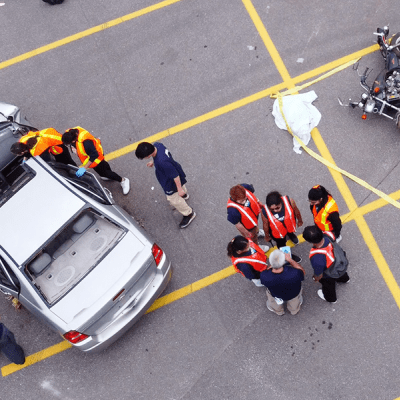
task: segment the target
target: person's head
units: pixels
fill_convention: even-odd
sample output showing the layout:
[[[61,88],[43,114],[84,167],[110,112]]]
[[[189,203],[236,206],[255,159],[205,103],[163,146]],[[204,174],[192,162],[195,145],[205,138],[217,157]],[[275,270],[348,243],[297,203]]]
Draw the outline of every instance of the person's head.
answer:
[[[317,244],[320,243],[323,239],[323,232],[315,225],[311,226],[308,226],[304,228],[303,234],[303,238],[308,242],[313,244]]]
[[[76,142],[77,139],[79,134],[79,130],[74,128],[67,130],[62,136],[62,140],[63,144],[68,145],[70,145]]]
[[[18,156],[22,156],[28,153],[29,153],[29,148],[27,144],[25,143],[15,142],[17,143],[13,143],[10,149],[10,151],[14,154]]]
[[[234,201],[240,204],[244,204],[246,201],[246,191],[244,187],[240,185],[236,185],[230,189],[230,198]]]
[[[282,268],[286,261],[285,256],[285,255],[281,250],[277,249],[270,254],[269,259],[269,264],[271,265],[272,269],[278,269]]]
[[[227,247],[227,252],[229,257],[231,257],[235,254],[239,254],[244,252],[248,250],[250,246],[249,240],[244,237],[239,235],[238,235],[230,241]]]
[[[277,191],[273,191],[268,194],[266,198],[266,204],[269,209],[274,213],[278,213],[281,211],[282,207],[282,198],[281,194]]]
[[[319,185],[315,185],[309,192],[308,194],[308,198],[311,205],[318,205],[327,201],[330,194],[323,186]]]
[[[136,157],[141,160],[148,158],[153,154],[155,150],[155,146],[152,144],[148,142],[141,142],[137,147],[136,151],[135,152]]]

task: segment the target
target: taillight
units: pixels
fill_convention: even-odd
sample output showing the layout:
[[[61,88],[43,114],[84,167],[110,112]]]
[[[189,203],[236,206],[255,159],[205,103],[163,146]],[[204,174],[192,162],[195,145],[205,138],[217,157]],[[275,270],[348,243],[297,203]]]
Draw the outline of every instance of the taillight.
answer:
[[[163,255],[163,251],[162,250],[157,244],[153,244],[152,251],[153,256],[155,260],[157,267],[161,261]]]
[[[362,114],[361,118],[364,120],[368,119],[367,118],[367,116],[364,112],[364,114]]]
[[[62,336],[71,343],[75,344],[80,342],[88,338],[88,335],[86,335],[76,331],[69,331]]]

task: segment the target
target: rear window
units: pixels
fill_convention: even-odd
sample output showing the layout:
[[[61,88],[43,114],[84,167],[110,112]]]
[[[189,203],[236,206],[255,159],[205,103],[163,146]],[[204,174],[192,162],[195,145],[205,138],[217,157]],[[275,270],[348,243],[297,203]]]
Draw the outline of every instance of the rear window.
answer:
[[[30,261],[25,267],[25,271],[36,287],[51,306],[60,299],[84,278],[119,241],[125,234],[125,230],[91,209],[86,209],[77,216]]]

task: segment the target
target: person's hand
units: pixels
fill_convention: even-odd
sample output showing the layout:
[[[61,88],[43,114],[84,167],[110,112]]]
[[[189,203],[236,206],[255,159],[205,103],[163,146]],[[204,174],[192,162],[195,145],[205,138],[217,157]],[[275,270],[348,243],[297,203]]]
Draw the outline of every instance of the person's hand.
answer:
[[[297,226],[299,227],[303,226],[303,221],[297,221]]]
[[[78,169],[76,173],[76,176],[79,177],[83,176],[86,171],[87,170],[83,167],[82,167]]]
[[[185,197],[185,193],[186,194],[182,188],[178,189],[178,192],[179,196],[183,197],[184,195]]]
[[[147,167],[151,167],[150,168],[154,166],[154,162],[153,161],[149,161],[146,165]]]
[[[291,256],[287,253],[284,253],[285,257],[285,260],[288,262],[292,261],[292,260]]]

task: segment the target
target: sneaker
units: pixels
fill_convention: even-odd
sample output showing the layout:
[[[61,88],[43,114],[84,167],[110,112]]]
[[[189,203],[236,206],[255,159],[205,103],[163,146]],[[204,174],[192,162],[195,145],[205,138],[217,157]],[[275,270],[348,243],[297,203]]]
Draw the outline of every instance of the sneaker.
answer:
[[[265,237],[265,231],[263,229],[259,229],[258,236],[259,237]]]
[[[179,225],[180,228],[182,229],[187,227],[193,220],[196,216],[196,214],[193,210],[192,213],[187,216],[184,216],[182,220]]]
[[[297,236],[295,235],[297,234],[292,233],[288,233],[287,235],[292,242],[296,245],[299,243],[299,240]]]
[[[268,302],[267,300],[266,305],[268,310],[276,314],[277,315],[281,316],[285,314],[285,312],[283,312],[280,314],[279,314],[271,308],[270,307],[268,303]]]
[[[112,179],[108,179],[110,178],[100,176],[100,179],[104,181],[109,181]]]
[[[185,200],[188,200],[189,198],[189,194],[187,193],[183,196],[181,197]]]
[[[326,300],[323,293],[322,289],[319,289],[317,292],[318,296],[323,300],[326,301]],[[337,300],[333,302],[329,302],[333,304],[334,304],[338,301]]]
[[[259,245],[259,246],[264,252],[265,253],[267,252],[270,247],[267,245]]]
[[[339,235],[337,239],[336,238],[336,243],[339,243],[342,239],[342,235]]]
[[[126,195],[129,193],[130,187],[130,183],[129,179],[124,177],[120,183],[123,191],[123,194]]]
[[[298,263],[301,263],[302,262],[302,258],[301,257],[294,254],[291,255],[291,256],[294,261]]]

